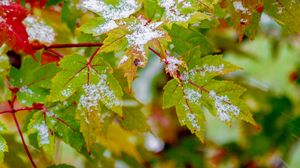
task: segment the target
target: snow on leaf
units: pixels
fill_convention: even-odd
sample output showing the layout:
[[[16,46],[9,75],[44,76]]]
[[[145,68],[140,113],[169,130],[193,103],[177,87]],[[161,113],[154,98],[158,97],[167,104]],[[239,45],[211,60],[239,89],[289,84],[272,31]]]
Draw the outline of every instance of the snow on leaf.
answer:
[[[8,148],[6,142],[2,136],[0,134],[0,153],[7,152],[8,152]],[[0,161],[1,163],[1,158]]]
[[[238,117],[240,113],[240,109],[236,106],[232,104],[227,96],[220,96],[215,93],[216,92],[212,90],[209,92],[209,96],[214,100],[214,104],[217,111],[217,115],[220,120],[223,121],[227,122],[231,122],[232,118],[232,116],[237,117]]]
[[[2,164],[4,157],[4,152],[8,152],[8,148],[7,143],[4,138],[0,135],[0,164]]]
[[[47,25],[42,21],[41,21],[36,18],[32,16],[27,16],[24,20],[23,22],[26,28],[26,30],[29,36],[29,41],[32,42],[37,41],[43,44],[47,44],[46,45],[53,43],[55,39],[55,34],[54,29]]]
[[[80,3],[80,7],[83,9],[89,10],[93,12],[98,13],[104,18],[107,20],[116,20],[129,17],[132,14],[141,6],[135,1],[137,0],[120,0],[118,4],[116,5],[107,4],[104,0],[82,0]]]
[[[36,125],[33,127],[37,130],[39,137],[39,142],[41,146],[44,145],[50,144],[49,135],[49,129],[44,120],[43,119],[42,123]]]
[[[233,5],[235,9],[236,10],[243,13],[244,14],[245,14],[249,13],[249,9],[244,7],[241,1],[235,1],[234,0]]]
[[[187,115],[187,117],[189,121],[192,125],[193,127],[196,131],[200,131],[200,126],[199,126],[195,115],[190,113]]]
[[[92,31],[94,35],[99,35],[107,32],[113,29],[118,27],[118,26],[115,21],[116,20],[129,17],[132,14],[141,6],[135,1],[137,0],[120,0],[117,5],[108,4],[103,0],[82,0],[79,6],[84,10],[89,10],[96,13],[100,14],[104,19],[104,23],[102,23],[97,26],[94,25],[94,27]]]
[[[111,85],[114,85],[116,81],[112,77],[105,74],[101,74],[100,76],[99,74],[99,82],[96,84],[86,84],[83,86],[84,92],[85,94],[80,97],[79,105],[79,109],[84,108],[85,108],[89,111],[93,110],[97,110],[100,101],[109,109],[111,109],[116,112],[120,114],[121,114],[121,110],[120,105],[121,107],[121,100],[120,98],[122,95],[121,89],[117,86],[115,87]]]
[[[185,96],[184,94],[184,98],[188,100],[189,102],[194,103],[199,103],[200,100],[202,95],[197,91],[196,91],[193,89],[188,88],[184,90]]]
[[[178,5],[182,3],[183,8],[191,7],[191,6],[190,2],[187,2],[183,0],[180,0],[176,2],[175,0],[160,0],[159,3],[159,5],[165,9],[165,16],[168,21],[173,22],[184,22],[188,21],[191,17],[191,14],[187,14],[187,15],[181,13],[179,9],[178,10]]]
[[[91,31],[95,32],[92,34],[96,35],[100,35],[105,33],[113,29],[118,27],[118,26],[114,21],[110,20],[103,23],[103,24],[98,26]]]
[[[128,56],[124,55],[119,62],[119,66],[123,64],[128,60]]]
[[[166,65],[165,69],[167,73],[168,73],[172,76],[176,76],[179,66],[183,64],[183,62],[177,58],[176,57],[168,56],[164,59],[163,60],[166,64]]]
[[[130,47],[134,48],[134,50],[138,51],[143,58],[146,59],[145,46],[146,44],[152,40],[160,38],[166,33],[162,32],[164,31],[156,30],[163,22],[158,22],[146,23],[148,22],[144,19],[140,17],[139,16],[139,20],[136,20],[128,26],[129,31],[133,32],[132,33],[126,35],[127,40]]]
[[[205,63],[204,67],[204,71],[207,72],[215,72],[222,73],[222,72],[224,68],[224,64],[222,64],[218,66],[210,65],[206,65]]]

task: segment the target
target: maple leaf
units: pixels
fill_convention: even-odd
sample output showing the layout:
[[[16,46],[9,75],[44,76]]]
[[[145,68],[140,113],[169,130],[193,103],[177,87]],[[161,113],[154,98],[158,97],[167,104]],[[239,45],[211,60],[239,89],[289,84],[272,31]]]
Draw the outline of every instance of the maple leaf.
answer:
[[[22,21],[26,18],[27,14],[27,11],[23,7],[18,4],[12,3],[8,4],[10,5],[4,4],[0,5],[0,44],[6,43],[10,47],[16,52],[24,51],[25,53],[33,55],[34,51],[28,40],[28,35],[26,31],[25,27],[22,23]]]

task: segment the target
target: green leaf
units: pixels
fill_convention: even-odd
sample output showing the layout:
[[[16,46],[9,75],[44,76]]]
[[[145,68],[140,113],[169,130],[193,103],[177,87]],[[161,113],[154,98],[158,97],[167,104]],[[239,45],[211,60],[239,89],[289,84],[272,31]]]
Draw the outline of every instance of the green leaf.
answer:
[[[0,135],[0,164],[2,164],[4,157],[4,152],[8,152],[8,147],[6,142],[4,138]]]
[[[89,34],[93,34],[95,36],[101,35],[101,34],[105,33],[103,28],[102,27],[103,31],[96,31],[101,28],[101,26],[105,23],[105,19],[101,17],[97,17],[92,19],[80,26],[78,30],[79,30],[85,33]]]
[[[50,128],[54,131],[55,135],[60,138],[67,144],[71,146],[76,150],[81,153],[85,152],[85,144],[84,139],[81,133],[80,132],[80,126],[76,119],[75,118],[76,105],[73,104],[71,99],[69,102],[59,103],[53,105],[49,105],[47,113],[47,120],[49,120],[48,124]]]
[[[123,127],[131,131],[144,132],[149,131],[150,128],[149,127],[147,123],[147,119],[145,115],[143,113],[140,108],[131,108],[127,107],[129,108],[124,108],[123,112],[124,112],[122,123],[121,123]]]
[[[175,79],[171,79],[173,80],[168,81],[164,88],[163,99],[163,108],[169,108],[176,105],[180,100],[180,99],[182,96],[182,92],[180,84]]]
[[[38,146],[39,147],[44,149],[46,153],[46,155],[49,159],[53,159],[54,157],[54,147],[55,143],[54,141],[54,137],[52,134],[48,125],[49,124],[47,123],[52,121],[46,118],[48,117],[43,115],[47,115],[41,112],[43,111],[39,111],[35,113],[34,114],[30,120],[27,127],[27,131],[29,135],[29,139],[30,138],[37,138]],[[31,140],[31,142],[36,142],[36,140],[32,139]],[[36,135],[34,136],[30,136],[31,135]]]
[[[76,3],[68,0],[64,0],[64,3],[61,12],[61,20],[66,23],[69,29],[73,31],[76,27],[76,23],[77,19],[79,16],[81,12],[81,11],[77,9],[76,4]]]
[[[58,165],[54,165],[47,167],[50,168],[75,168],[75,167],[70,165],[64,164],[60,164]]]
[[[205,122],[204,114],[200,103],[199,104],[193,103],[182,97],[180,101],[176,106],[176,113],[178,117],[178,119],[181,125],[186,125],[190,131],[194,134],[203,142],[204,142],[204,136],[205,126],[204,122]]]
[[[112,124],[110,127],[106,136],[99,136],[99,134],[97,135],[97,139],[99,143],[117,155],[121,155],[121,152],[124,152],[129,155],[133,157],[137,160],[141,162],[142,160],[140,159],[142,159],[139,152],[138,152],[134,134],[123,129],[119,126],[115,124]]]
[[[300,13],[299,9],[300,5],[299,3],[293,0],[279,0],[281,1],[273,0],[267,0],[264,2],[265,6],[264,5],[265,10],[264,11],[269,15],[275,19],[275,21],[291,32],[294,33],[299,33],[300,31]]]
[[[172,43],[169,45],[172,45],[174,49],[171,50],[173,50],[185,59],[188,64],[189,62],[190,57],[198,57],[195,59],[199,59],[201,56],[209,54],[213,51],[213,48],[211,44],[205,36],[199,32],[194,31],[183,27],[176,24],[173,24],[172,28],[168,30],[169,34],[172,38]]]
[[[76,112],[76,117],[80,123],[80,130],[82,133],[89,149],[96,139],[96,135],[101,133],[102,122],[99,122],[106,118],[105,115],[112,115],[110,110],[122,116],[122,110],[121,103],[123,92],[118,82],[111,74],[111,67],[98,55],[96,55],[89,66],[85,58],[79,55],[72,55],[64,58],[60,63],[62,70],[52,79],[53,85],[49,99],[53,101],[62,101],[70,97],[73,93],[78,92],[79,100]],[[109,110],[108,114],[105,114],[105,107]]]
[[[101,52],[115,52],[123,50],[128,46],[128,42],[126,38],[126,35],[129,33],[127,29],[115,29],[107,33],[107,37],[103,42],[104,45],[101,48]]]
[[[32,103],[43,103],[46,101],[46,97],[49,93],[49,89],[51,84],[51,80],[50,80],[58,71],[58,69],[55,64],[51,64],[41,65],[36,62],[36,61],[29,57],[27,57],[23,62],[21,67],[20,69],[12,68],[9,75],[10,77],[10,83],[15,87],[19,88],[18,97],[19,101],[23,104],[32,106]]]
[[[160,19],[164,11],[164,9],[160,6],[158,4],[158,0],[145,0],[144,3],[144,8],[146,15],[148,18],[153,20]]]
[[[192,69],[188,71],[187,70],[183,70],[178,80],[174,79],[168,82],[164,88],[163,103],[163,108],[168,108],[176,105],[176,112],[181,125],[185,125],[202,141],[204,141],[205,121],[204,109],[206,109],[230,126],[233,119],[236,118],[250,123],[254,125],[256,124],[252,117],[252,115],[245,104],[240,100],[240,96],[245,92],[244,88],[232,82],[226,81],[220,81],[214,80],[215,77],[233,72],[240,68],[223,60],[222,57],[217,55],[218,56],[206,56],[196,61],[196,66]]]

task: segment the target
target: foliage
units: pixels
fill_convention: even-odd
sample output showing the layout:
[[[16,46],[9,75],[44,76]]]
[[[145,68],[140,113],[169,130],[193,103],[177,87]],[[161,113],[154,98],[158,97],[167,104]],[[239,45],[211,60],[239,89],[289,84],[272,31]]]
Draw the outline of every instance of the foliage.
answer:
[[[230,165],[238,167],[256,165],[257,160],[246,160],[269,152],[270,145],[281,146],[285,153],[291,149],[277,142],[294,143],[294,139],[286,136],[299,134],[297,108],[289,108],[299,101],[299,60],[296,55],[300,52],[295,43],[278,42],[274,36],[264,32],[260,26],[267,14],[275,20],[272,24],[282,27],[282,34],[276,36],[282,38],[299,33],[299,13],[297,0],[256,0],[252,1],[240,0],[78,0],[71,1],[63,0],[22,1],[0,0],[0,114],[4,116],[0,122],[0,163],[8,167],[24,167],[30,164],[34,167],[73,167],[57,160],[60,147],[65,148],[71,153],[80,153],[80,166],[93,167],[157,167],[198,167]],[[10,130],[11,123],[15,124],[23,146],[28,157],[28,161],[16,156],[17,163],[11,163],[12,152],[20,152],[12,146],[20,143],[12,138],[16,133]],[[237,140],[228,133],[229,141],[226,143],[226,132],[236,131],[238,127],[256,135],[247,134]],[[149,94],[155,94],[155,98],[149,103],[143,103],[137,95],[146,94],[147,87],[157,87]],[[264,82],[270,92],[253,82],[253,78]],[[160,157],[154,156],[152,152],[161,152],[164,143],[172,148],[165,148]],[[211,148],[216,153],[213,157],[204,153]],[[157,72],[155,77],[149,77],[148,71]],[[13,117],[13,122],[4,117],[8,113]],[[230,129],[223,125],[214,128],[215,123],[227,125]],[[265,128],[257,134],[253,133],[261,127]],[[281,116],[292,115],[292,120]],[[216,130],[227,130],[217,135]],[[152,135],[158,134],[164,141]],[[240,162],[235,160],[237,156],[241,156]],[[267,102],[266,107],[258,101]],[[138,83],[143,78],[147,80],[143,83]],[[196,134],[197,139],[188,134]],[[218,136],[225,137],[218,141]],[[271,109],[268,114],[266,108]],[[154,64],[156,59],[158,67]],[[266,33],[267,37],[260,34]],[[290,75],[290,79],[285,78]]]

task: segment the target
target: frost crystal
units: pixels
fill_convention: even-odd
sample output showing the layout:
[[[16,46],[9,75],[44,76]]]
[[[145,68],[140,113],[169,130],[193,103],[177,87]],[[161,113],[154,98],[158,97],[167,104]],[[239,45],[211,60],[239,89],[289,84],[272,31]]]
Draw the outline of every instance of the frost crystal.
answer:
[[[53,29],[49,26],[48,26],[43,22],[31,16],[27,16],[24,20],[23,22],[26,27],[26,30],[29,36],[29,41],[32,42],[36,40],[44,44],[50,44],[54,42],[55,38],[55,33]]]
[[[200,126],[198,124],[197,119],[195,115],[191,113],[190,112],[187,116],[189,121],[191,122],[192,126],[196,131],[200,131]]]
[[[84,108],[90,111],[94,109],[97,109],[100,100],[105,101],[105,105],[109,108],[111,108],[114,106],[119,106],[121,105],[120,101],[115,94],[109,87],[107,81],[107,76],[104,74],[103,74],[99,76],[100,80],[98,84],[87,84],[83,86],[83,87],[85,94],[80,97],[79,108]]]
[[[160,0],[159,5],[165,9],[165,11],[166,19],[171,22],[185,22],[189,20],[191,16],[190,14],[186,15],[184,15],[180,12],[178,8],[178,4],[182,3],[182,7],[185,8],[187,8],[191,6],[190,2],[187,2],[183,0],[178,0],[178,2],[176,2],[173,0]]]
[[[172,76],[175,75],[178,70],[178,66],[183,64],[183,62],[175,57],[169,56],[168,56],[164,59],[163,60],[166,64],[165,70]]]
[[[43,145],[49,144],[50,143],[49,138],[49,131],[47,126],[44,120],[42,123],[43,124],[35,125],[36,130],[37,129],[39,136],[40,140],[40,144]]]
[[[209,94],[209,96],[215,100],[215,107],[217,111],[217,114],[220,120],[228,122],[231,121],[231,115],[238,116],[240,113],[240,109],[236,106],[232,104],[227,96],[218,96],[214,91],[210,91]]]
[[[135,21],[127,27],[133,33],[126,35],[127,41],[128,39],[129,46],[134,47],[137,51],[141,52],[142,56],[146,56],[144,46],[150,41],[161,37],[165,34],[163,33],[165,32],[161,31],[155,29],[160,26],[163,22],[155,22],[147,24],[147,21],[141,18],[138,19],[140,19],[138,23],[138,21]]]
[[[106,21],[106,22],[95,29],[93,30],[95,34],[99,35],[107,32],[117,27],[117,23],[113,20],[116,20],[129,17],[132,14],[141,6],[134,0],[120,0],[118,4],[118,5],[115,6],[108,4],[105,3],[105,0],[82,0],[80,5],[80,9],[81,8],[85,10],[89,10],[93,12],[101,14],[101,15]]]
[[[199,101],[202,95],[198,92],[192,89],[188,89],[190,88],[184,90],[185,95],[185,99],[189,100],[191,103],[199,103]]]
[[[0,5],[10,5],[11,1],[12,0],[0,0]]]

